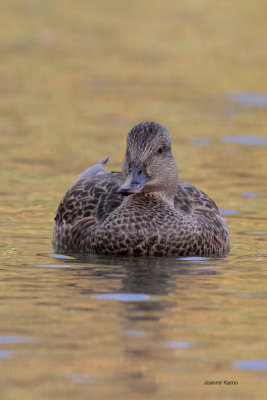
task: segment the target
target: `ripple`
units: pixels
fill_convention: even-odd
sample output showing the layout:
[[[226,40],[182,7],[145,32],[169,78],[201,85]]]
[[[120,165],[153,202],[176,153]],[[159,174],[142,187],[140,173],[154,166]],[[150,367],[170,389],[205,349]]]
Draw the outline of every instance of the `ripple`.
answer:
[[[235,210],[225,209],[220,209],[221,214],[226,215],[234,215],[238,213],[239,212]]]
[[[240,234],[247,235],[266,235],[267,233],[267,231],[242,231],[244,232],[240,232]]]
[[[242,197],[251,198],[255,198],[259,197],[258,193],[254,192],[242,192],[241,195]]]
[[[167,348],[172,348],[183,349],[187,349],[192,347],[192,344],[186,341],[166,341],[168,342],[164,342],[163,346]]]
[[[50,257],[58,259],[70,259],[74,260],[75,258],[70,256],[58,254],[46,253],[39,253],[36,255],[44,257]]]
[[[255,359],[253,360],[242,360],[234,362],[232,365],[234,369],[250,370],[259,371],[267,371],[267,359]]]
[[[133,293],[129,294],[121,293],[117,293],[113,294],[111,293],[109,294],[102,294],[95,296],[94,297],[100,300],[111,300],[129,302],[134,301],[132,302],[139,301],[150,301],[152,300],[150,296],[149,295],[141,294],[137,294]]]
[[[38,340],[34,338],[31,337],[17,336],[1,335],[0,338],[0,342],[1,344],[6,343],[24,343],[22,344],[29,343],[34,343],[38,342]]]
[[[211,139],[205,138],[193,138],[192,140],[192,144],[198,146],[208,146],[212,143]]]
[[[74,259],[74,257],[64,255],[56,254],[49,254],[47,255],[54,258],[63,259]]]
[[[234,134],[230,135],[223,135],[222,137],[222,141],[226,143],[237,144],[247,145],[252,146],[258,146],[267,145],[267,138],[258,136],[247,135],[239,134]]]
[[[236,297],[249,298],[266,298],[267,296],[267,292],[266,294],[262,293],[253,293],[255,294],[247,293],[238,293],[234,294]]]
[[[5,359],[13,357],[13,353],[12,351],[4,350],[0,350],[0,359]]]
[[[210,270],[223,268],[220,266],[206,266],[204,267],[197,267],[198,270]]]
[[[130,330],[125,330],[124,332],[126,335],[138,337],[143,337],[147,336],[147,333],[141,330],[137,330],[134,329]]]
[[[234,293],[234,296],[239,297],[253,298],[262,299],[267,297],[267,293]]]
[[[209,260],[209,258],[201,257],[180,257],[182,258],[177,258],[177,260],[190,261],[205,262],[203,261]]]
[[[72,266],[69,265],[51,265],[41,264],[37,264],[37,267],[48,268],[68,268]]]
[[[225,116],[230,117],[234,116],[234,115],[236,111],[231,107],[227,107],[223,109],[222,112]]]
[[[249,92],[235,92],[229,95],[231,101],[244,105],[259,108],[266,108],[267,106],[267,95],[265,94]]]
[[[75,383],[90,383],[94,382],[94,378],[93,380],[92,376],[84,374],[76,374],[72,375],[72,382]]]

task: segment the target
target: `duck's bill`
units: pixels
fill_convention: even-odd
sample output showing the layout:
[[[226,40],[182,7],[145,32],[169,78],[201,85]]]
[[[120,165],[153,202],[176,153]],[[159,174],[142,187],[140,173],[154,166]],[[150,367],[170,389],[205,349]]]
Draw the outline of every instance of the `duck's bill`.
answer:
[[[148,179],[144,166],[140,165],[139,166],[131,165],[130,172],[131,170],[131,172],[127,180],[120,188],[120,193],[127,196],[127,195],[140,193],[148,181]]]

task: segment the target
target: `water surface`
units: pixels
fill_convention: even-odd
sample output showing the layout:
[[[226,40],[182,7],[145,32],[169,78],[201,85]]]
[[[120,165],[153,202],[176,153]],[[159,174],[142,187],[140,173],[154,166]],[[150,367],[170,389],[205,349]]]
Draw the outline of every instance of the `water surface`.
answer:
[[[0,105],[1,184],[0,191],[0,366],[1,400],[74,399],[106,400],[209,399],[262,399],[266,397],[266,331],[267,202],[266,57],[264,51],[267,32],[265,1],[212,3],[208,1],[152,2],[109,2],[102,0],[96,4],[70,0],[65,2],[13,0],[2,5],[0,83],[1,92]],[[188,258],[116,258],[93,255],[54,254],[51,244],[54,216],[59,202],[70,185],[82,171],[104,156],[111,155],[108,168],[119,171],[123,160],[127,131],[136,123],[144,120],[156,120],[169,128],[173,142],[173,154],[177,161],[180,178],[198,186],[216,201],[228,222],[231,234],[231,253],[224,259]],[[205,380],[226,380],[239,381],[237,386],[204,387]]]

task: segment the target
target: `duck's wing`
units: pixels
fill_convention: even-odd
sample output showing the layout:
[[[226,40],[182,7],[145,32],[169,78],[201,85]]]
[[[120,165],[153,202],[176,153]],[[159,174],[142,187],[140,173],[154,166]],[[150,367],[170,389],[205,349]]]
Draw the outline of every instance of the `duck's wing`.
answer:
[[[123,196],[118,192],[123,180],[122,173],[116,172],[106,171],[104,165],[108,159],[104,159],[82,173],[75,181],[59,205],[55,219],[55,224],[53,240],[53,244],[55,248],[75,248],[75,243],[84,229],[90,229],[90,226],[100,223],[115,209],[120,205],[123,200]]]
[[[228,228],[225,220],[214,201],[208,197],[205,193],[194,186],[183,182],[178,182],[178,186],[174,204],[177,210],[181,210],[184,214],[188,214],[191,219],[192,223],[198,225],[198,243],[203,244],[203,241],[207,243],[213,243],[213,246],[218,249],[221,254],[226,254],[230,249]]]
[[[211,199],[202,191],[196,187],[190,184],[180,181],[179,180],[177,190],[174,201],[175,208],[189,214],[200,214],[205,215],[205,213],[209,214],[214,213],[220,216],[220,212],[215,202]]]

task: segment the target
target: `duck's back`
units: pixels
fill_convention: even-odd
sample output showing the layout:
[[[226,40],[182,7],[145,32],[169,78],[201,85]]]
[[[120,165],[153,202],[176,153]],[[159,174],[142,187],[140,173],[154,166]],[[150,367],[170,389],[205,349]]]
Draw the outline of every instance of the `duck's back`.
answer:
[[[122,174],[117,172],[106,172],[98,175],[81,178],[75,182],[66,194],[59,205],[55,219],[55,223],[53,239],[53,245],[55,249],[77,249],[81,248],[81,235],[83,231],[100,223],[121,204],[123,197],[119,192],[119,188],[122,183]]]
[[[74,183],[63,199],[59,206],[55,220],[53,243],[54,248],[58,250],[79,250],[105,252],[109,249],[117,247],[121,221],[119,210],[122,210],[128,221],[143,220],[148,227],[146,235],[155,235],[154,228],[149,226],[150,215],[153,207],[149,199],[143,201],[142,210],[135,208],[131,203],[131,207],[125,206],[120,207],[125,197],[118,192],[123,180],[122,174],[115,172],[106,172],[90,176],[82,177]],[[161,251],[158,244],[155,254],[144,246],[142,255],[194,255],[221,255],[227,252],[229,248],[229,242],[226,224],[214,202],[203,192],[192,185],[179,181],[177,185],[177,190],[174,202],[174,206],[177,211],[177,216],[164,209],[164,203],[160,212],[163,216],[172,215],[172,221],[167,221],[165,226],[172,226],[172,232],[169,231],[172,242],[169,247],[162,244],[162,249],[169,248],[168,252]],[[106,235],[109,224],[105,223],[112,218],[117,224],[116,235],[109,232],[108,239],[109,243],[105,246],[102,239]],[[127,240],[129,248],[128,254],[140,254],[140,246],[136,253],[130,247],[134,240]],[[163,243],[164,239],[159,234],[158,242]],[[123,254],[127,254],[127,248],[124,247]],[[146,213],[146,208],[151,211]]]

